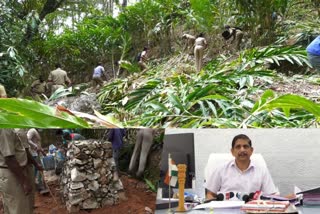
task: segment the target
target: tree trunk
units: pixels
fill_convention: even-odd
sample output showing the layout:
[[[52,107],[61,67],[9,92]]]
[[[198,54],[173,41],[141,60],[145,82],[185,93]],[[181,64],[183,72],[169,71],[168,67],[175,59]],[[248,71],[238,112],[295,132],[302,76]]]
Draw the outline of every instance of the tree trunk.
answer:
[[[122,5],[123,10],[126,6],[127,8],[127,0],[123,0]]]
[[[38,28],[41,22],[46,16],[47,15],[56,11],[66,0],[47,0],[42,9],[39,15],[39,19],[36,24],[36,28],[34,29],[33,30],[29,24],[28,26],[23,41],[25,44],[23,45],[27,45],[38,32],[39,30],[39,28]]]

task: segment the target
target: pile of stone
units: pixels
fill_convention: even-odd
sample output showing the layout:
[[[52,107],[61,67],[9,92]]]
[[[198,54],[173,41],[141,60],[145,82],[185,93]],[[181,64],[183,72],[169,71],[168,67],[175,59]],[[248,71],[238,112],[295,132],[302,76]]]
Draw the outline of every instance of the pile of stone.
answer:
[[[77,213],[81,209],[96,209],[105,206],[118,204],[120,198],[125,197],[124,195],[123,186],[115,171],[115,163],[112,154],[112,146],[110,142],[99,142],[95,140],[86,140],[82,141],[74,141],[68,145],[67,158],[63,170],[60,181],[63,198],[70,213]]]

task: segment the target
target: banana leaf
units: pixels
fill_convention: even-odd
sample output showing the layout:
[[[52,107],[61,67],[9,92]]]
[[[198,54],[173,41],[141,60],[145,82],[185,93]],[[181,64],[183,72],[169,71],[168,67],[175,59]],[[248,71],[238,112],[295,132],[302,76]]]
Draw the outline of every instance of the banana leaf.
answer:
[[[11,98],[4,98],[0,100],[0,128],[26,128],[30,127],[39,128],[90,128],[90,125],[86,121],[82,119],[65,112],[56,109],[35,101],[31,100]]]

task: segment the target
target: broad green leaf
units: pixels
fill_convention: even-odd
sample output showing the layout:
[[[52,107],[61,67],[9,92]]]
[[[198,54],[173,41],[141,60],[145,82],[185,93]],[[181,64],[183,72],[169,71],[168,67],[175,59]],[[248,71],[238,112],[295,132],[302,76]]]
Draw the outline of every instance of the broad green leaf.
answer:
[[[261,108],[261,110],[271,110],[277,108],[284,108],[299,109],[303,109],[311,113],[316,117],[320,117],[320,105],[313,102],[301,96],[288,94],[289,95],[283,95],[279,97],[274,99]]]
[[[273,91],[271,90],[266,90],[262,96],[261,96],[260,100],[256,101],[256,102],[253,107],[251,111],[251,113],[255,112],[258,108],[266,103],[267,99],[272,98],[274,98],[275,95]]]
[[[157,102],[154,102],[147,104],[147,106],[151,106],[154,110],[162,112],[169,113],[169,114],[171,113],[166,106],[161,103]]]
[[[212,102],[208,101],[206,101],[206,102],[211,110],[215,117],[217,117],[217,112],[216,108]]]
[[[286,117],[289,117],[290,115],[290,108],[284,107],[282,108],[284,113]]]
[[[8,126],[17,128],[22,127],[26,127],[23,123],[28,119],[30,127],[47,128],[61,128],[59,127],[68,128],[88,128],[90,127],[88,123],[80,118],[78,118],[67,113],[58,111],[55,109],[35,101],[22,99],[8,98],[0,99],[0,108],[1,114],[0,127],[8,127]],[[12,125],[8,124],[8,122],[12,122]],[[10,119],[15,119],[11,121]]]
[[[177,96],[171,93],[168,94],[168,98],[170,102],[171,103],[172,103],[174,107],[178,108],[180,111],[184,111],[184,107]]]

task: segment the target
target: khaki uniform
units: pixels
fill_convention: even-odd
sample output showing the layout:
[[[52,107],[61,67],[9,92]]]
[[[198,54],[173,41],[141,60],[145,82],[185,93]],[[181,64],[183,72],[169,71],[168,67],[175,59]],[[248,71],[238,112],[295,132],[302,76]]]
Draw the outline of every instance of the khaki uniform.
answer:
[[[32,84],[32,86],[31,84],[32,92],[39,94],[45,93],[46,89],[46,82],[40,82],[40,80],[35,80]]]
[[[58,88],[64,88],[66,82],[71,82],[67,75],[67,72],[59,68],[58,69],[51,71],[49,75],[48,80],[50,83],[52,80],[51,93],[51,94],[55,92]]]
[[[0,98],[6,98],[7,96],[4,86],[0,84]]]
[[[234,28],[230,28],[229,31],[231,34],[235,31],[234,35],[235,45],[236,50],[240,50],[240,47],[242,39],[244,34],[243,33],[240,29]]]
[[[32,185],[32,174],[31,167],[28,163],[28,160],[26,150],[27,145],[24,143],[22,143],[16,133],[11,129],[0,129],[0,141],[1,139],[0,148],[0,192],[3,196],[4,214],[33,214],[34,194],[35,193],[31,193],[26,196],[21,185],[18,181],[13,173],[9,170],[7,165],[5,162],[5,157],[10,156],[15,156],[19,164],[23,168],[23,172],[28,179]]]
[[[47,87],[46,82],[40,82],[40,80],[36,80],[32,83],[31,88],[31,94],[34,100],[41,101],[41,97],[39,97],[43,94],[45,94],[46,90]]]
[[[195,60],[196,70],[199,71],[200,71],[202,66],[202,62],[205,46],[206,48],[207,43],[205,39],[206,38],[200,37],[198,37],[195,41],[195,45],[194,52]]]

